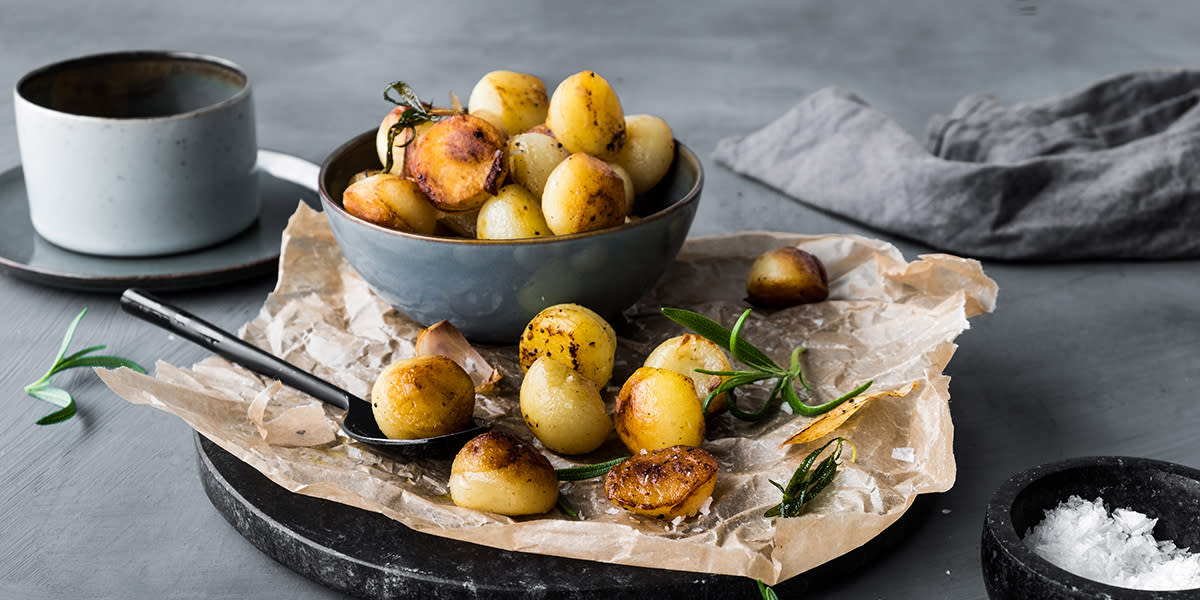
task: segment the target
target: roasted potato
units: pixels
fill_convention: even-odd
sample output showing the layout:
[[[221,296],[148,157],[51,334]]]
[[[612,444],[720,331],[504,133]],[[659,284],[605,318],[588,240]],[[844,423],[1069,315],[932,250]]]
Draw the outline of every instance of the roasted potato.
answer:
[[[525,131],[545,121],[547,113],[549,101],[544,83],[536,76],[504,70],[498,70],[486,74],[477,82],[468,99],[468,113],[487,120],[511,136]]]
[[[408,172],[438,209],[453,212],[478,209],[487,198],[496,193],[507,175],[506,163],[504,159],[505,135],[489,122],[471,115],[458,114],[437,121],[413,143],[406,154]]]
[[[558,496],[558,483],[556,473],[549,461],[526,442],[508,433],[492,431],[473,438],[459,451],[452,462],[449,486],[452,501],[458,506],[513,516],[545,513],[555,506]]]
[[[611,378],[617,342],[615,331],[603,317],[583,306],[571,303],[552,305],[542,310],[528,323],[519,341],[518,353],[521,366],[526,372],[539,357],[546,356],[574,370],[603,388]]]
[[[551,95],[545,124],[571,153],[585,153],[605,159],[613,158],[624,146],[626,134],[624,113],[617,95],[609,83],[595,72],[585,71],[570,76],[562,81]]]
[[[777,308],[822,301],[828,297],[829,290],[827,273],[821,260],[811,253],[792,246],[785,246],[768,251],[757,257],[750,267],[746,282],[747,300],[757,306]]]
[[[432,120],[411,128],[403,130],[397,133],[393,139],[392,148],[392,167],[389,172],[396,175],[406,176],[405,163],[405,155],[410,142],[415,135],[420,138],[433,124]],[[400,116],[408,107],[398,106],[390,111],[381,122],[376,135],[376,147],[381,166],[386,166],[388,162],[387,154],[389,133],[391,128],[398,120]]]
[[[361,179],[347,187],[343,194],[343,206],[350,214],[377,225],[407,232],[428,235],[434,233],[437,223],[437,212],[423,192],[411,181],[388,173],[379,173]]]
[[[689,377],[670,370],[644,366],[635,370],[619,391],[613,417],[616,432],[627,448],[636,453],[645,450],[650,451],[676,445],[699,446],[703,441],[706,429],[705,416],[698,401],[695,386]]]
[[[624,215],[627,217],[632,215],[635,209],[636,193],[634,186],[632,177],[627,170],[615,163],[608,163],[608,165],[621,177],[623,183],[625,204]]]
[[[675,148],[673,133],[669,126],[663,119],[649,115],[630,115],[625,118],[626,140],[620,152],[615,155],[614,162],[623,167],[632,177],[636,196],[644,194],[658,184],[669,170],[674,160]]]
[[[555,167],[571,154],[562,144],[547,134],[528,132],[509,137],[506,144],[506,159],[510,178],[513,182],[521,184],[540,200],[545,188],[546,181]]]
[[[520,184],[510,184],[501,188],[496,195],[488,199],[478,211],[476,225],[476,237],[480,239],[517,239],[552,235],[542,213],[540,201]]]
[[[386,437],[394,439],[415,439],[448,434],[460,431],[471,423],[475,402],[475,387],[469,375],[455,362],[443,356],[425,356],[396,361],[385,368],[376,379],[371,391],[372,410],[379,428]]]
[[[694,516],[704,507],[714,490],[718,472],[718,463],[712,454],[701,448],[678,445],[643,454],[635,455],[612,468],[605,477],[604,485],[607,498],[619,507],[637,514],[668,519]]]
[[[540,356],[526,372],[520,387],[519,402],[523,419],[537,438],[550,450],[562,454],[572,455],[592,452],[603,444],[613,427],[597,385],[569,367],[546,356]]]
[[[587,154],[575,153],[559,163],[549,175],[542,197],[542,210],[548,225],[554,234],[560,235],[598,230],[624,223],[625,213],[625,188],[621,176],[602,160]]]
[[[645,359],[643,366],[661,368],[677,372],[691,378],[700,403],[725,380],[724,376],[699,373],[695,369],[702,369],[712,371],[728,371],[732,369],[731,364],[724,352],[717,344],[705,338],[690,333],[671,338],[659,344]],[[725,409],[727,405],[726,394],[722,392],[710,402],[706,415],[715,414]]]

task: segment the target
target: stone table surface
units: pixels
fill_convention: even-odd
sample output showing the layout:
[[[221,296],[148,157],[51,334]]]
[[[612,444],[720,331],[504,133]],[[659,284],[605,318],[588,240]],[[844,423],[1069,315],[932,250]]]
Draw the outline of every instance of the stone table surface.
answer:
[[[894,242],[910,260],[930,249],[874,232],[808,207],[713,164],[710,155],[718,140],[758,129],[816,90],[833,84],[852,90],[919,137],[929,116],[946,112],[964,95],[985,90],[1010,103],[1069,92],[1112,73],[1144,68],[1194,66],[1200,58],[1200,5],[1188,0],[1140,3],[1111,0],[816,1],[677,2],[520,2],[354,3],[143,0],[108,2],[0,2],[0,81],[13,83],[28,70],[62,58],[118,49],[177,49],[224,56],[244,66],[255,84],[260,145],[318,162],[345,139],[375,126],[388,107],[379,96],[384,83],[401,78],[432,95],[454,90],[464,99],[479,76],[498,67],[537,74],[551,83],[588,68],[612,81],[627,111],[663,116],[704,161],[708,179],[693,236],[759,229],[804,233],[860,233]],[[959,478],[951,491],[933,497],[933,515],[889,554],[813,597],[984,599],[978,534],[991,492],[1013,472],[1059,458],[1097,454],[1143,456],[1200,467],[1200,406],[1192,395],[1200,381],[1200,261],[1087,263],[1030,265],[984,262],[985,270],[1001,287],[996,312],[974,319],[949,367]],[[189,365],[207,356],[203,350],[122,314],[113,295],[59,290],[0,275],[0,526],[0,598],[336,598],[342,596],[288,570],[251,546],[213,510],[198,481],[191,430],[176,417],[120,399],[89,373],[73,372],[55,379],[76,393],[81,413],[68,423],[47,427],[33,425],[50,407],[21,392],[47,368],[69,320],[85,306],[90,310],[76,334],[80,344],[108,343],[111,351],[147,364]],[[163,296],[231,330],[253,318],[274,283],[268,278]],[[0,96],[0,168],[20,163],[10,95]]]

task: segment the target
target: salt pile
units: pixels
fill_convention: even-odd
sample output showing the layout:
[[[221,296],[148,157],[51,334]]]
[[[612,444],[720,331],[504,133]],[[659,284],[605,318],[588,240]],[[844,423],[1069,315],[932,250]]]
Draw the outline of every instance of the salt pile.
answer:
[[[1107,584],[1126,588],[1148,590],[1174,590],[1200,588],[1200,556],[1178,548],[1170,541],[1156,541],[1151,532],[1158,521],[1132,510],[1117,508],[1110,515],[1099,498],[1090,502],[1072,495],[1068,500],[1045,512],[1045,519],[1027,532],[1023,541],[1032,551],[1057,566],[1077,575]]]

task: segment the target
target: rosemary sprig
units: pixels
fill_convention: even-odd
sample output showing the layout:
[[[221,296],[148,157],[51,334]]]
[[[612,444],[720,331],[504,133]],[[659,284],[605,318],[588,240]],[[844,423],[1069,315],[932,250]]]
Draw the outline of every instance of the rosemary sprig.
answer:
[[[795,517],[800,514],[802,506],[826,488],[835,476],[844,444],[849,444],[852,450],[851,461],[853,462],[856,451],[852,443],[840,436],[829,441],[809,454],[796,470],[786,487],[774,481],[769,481],[784,494],[781,503],[764,512],[764,517]],[[822,452],[835,443],[837,444],[828,456],[812,469],[813,464]]]
[[[454,109],[449,110],[434,108],[423,102],[419,98],[409,85],[402,81],[396,81],[389,84],[385,89],[383,95],[384,99],[392,103],[407,108],[399,116],[397,122],[390,127],[388,133],[386,159],[383,172],[390,173],[394,165],[393,146],[395,138],[407,129],[412,134],[399,147],[406,147],[416,139],[416,127],[427,122],[437,121],[462,111]],[[393,91],[399,97],[392,98]]]
[[[756,579],[757,586],[763,600],[779,600],[779,598],[772,588],[764,583],[760,580]]]
[[[555,470],[559,481],[579,481],[602,476],[629,457],[625,456],[601,463],[590,465],[583,465]],[[560,493],[557,500],[557,507],[569,516],[575,519],[580,518],[577,509]]]
[[[748,308],[736,322],[732,330],[726,328],[700,314],[683,309],[663,307],[662,311],[665,316],[724,348],[736,359],[751,368],[744,370],[717,371],[697,369],[700,373],[728,377],[716,389],[712,390],[704,400],[703,407],[705,411],[716,396],[741,386],[765,380],[775,380],[766,403],[756,411],[747,411],[738,406],[735,397],[730,393],[728,403],[729,412],[741,420],[756,421],[770,416],[783,401],[787,401],[793,413],[809,417],[825,413],[868,389],[873,381],[868,381],[846,394],[823,404],[812,406],[805,403],[796,392],[793,382],[797,381],[807,390],[812,391],[803,374],[799,357],[806,349],[798,347],[791,352],[789,368],[785,369],[779,366],[763,352],[741,338],[740,332],[751,312]]]
[[[145,374],[145,369],[133,361],[115,356],[93,355],[92,353],[104,349],[105,345],[91,346],[67,356],[66,352],[78,325],[87,310],[85,307],[74,319],[69,326],[53,363],[50,368],[40,379],[24,387],[25,392],[32,396],[60,407],[60,409],[38,420],[37,425],[49,425],[65,421],[76,415],[76,402],[66,390],[50,386],[49,379],[54,375],[67,369],[83,367],[95,367],[114,368],[125,366]]]

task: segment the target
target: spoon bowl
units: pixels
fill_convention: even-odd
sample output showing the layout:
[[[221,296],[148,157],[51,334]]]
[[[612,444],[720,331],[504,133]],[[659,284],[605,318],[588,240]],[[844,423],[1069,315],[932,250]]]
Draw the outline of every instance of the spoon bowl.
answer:
[[[126,289],[119,302],[126,312],[196,343],[235,363],[262,375],[279,380],[286,385],[345,411],[341,426],[342,431],[351,438],[388,454],[404,457],[453,455],[469,440],[491,428],[491,422],[476,418],[470,427],[451,434],[417,439],[388,439],[379,429],[369,402],[258,348],[215,326],[183,310],[138,289]]]

